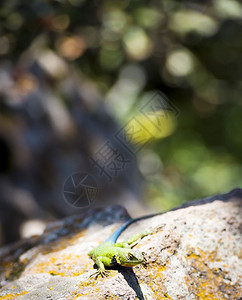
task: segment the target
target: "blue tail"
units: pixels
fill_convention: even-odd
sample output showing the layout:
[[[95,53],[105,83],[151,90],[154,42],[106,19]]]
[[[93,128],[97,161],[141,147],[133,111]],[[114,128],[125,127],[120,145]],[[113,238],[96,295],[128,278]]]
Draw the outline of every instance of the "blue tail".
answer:
[[[118,229],[114,231],[111,235],[105,242],[109,242],[113,244],[116,243],[116,242],[118,238],[125,229],[130,225],[135,222],[149,218],[162,214],[164,213],[154,213],[156,214],[152,214],[144,216],[143,216],[133,219],[129,220],[121,225]]]

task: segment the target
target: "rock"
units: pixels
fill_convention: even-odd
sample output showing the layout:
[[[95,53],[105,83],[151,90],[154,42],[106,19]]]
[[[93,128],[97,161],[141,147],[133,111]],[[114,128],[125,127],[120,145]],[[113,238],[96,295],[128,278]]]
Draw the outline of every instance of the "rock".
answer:
[[[241,225],[242,189],[236,189],[227,194],[219,195],[189,203],[189,206],[183,207],[146,220],[140,221],[127,228],[121,236],[120,240],[151,227],[157,228],[154,233],[142,239],[135,247],[144,253],[147,262],[132,269],[122,267],[111,270],[109,277],[96,279],[88,277],[94,272],[93,261],[88,257],[87,253],[108,237],[118,226],[120,222],[128,219],[128,215],[122,207],[115,206],[100,210],[96,209],[84,215],[75,216],[50,224],[42,236],[33,238],[4,248],[0,250],[2,287],[0,291],[0,299],[110,299],[236,299],[240,299],[242,295],[240,288],[241,280],[242,261],[239,257],[242,245],[241,234]]]

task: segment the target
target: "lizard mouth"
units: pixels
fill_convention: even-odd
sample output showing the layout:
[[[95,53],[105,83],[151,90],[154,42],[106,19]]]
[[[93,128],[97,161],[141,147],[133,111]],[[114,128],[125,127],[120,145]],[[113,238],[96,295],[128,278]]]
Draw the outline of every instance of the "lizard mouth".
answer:
[[[132,261],[132,262],[124,264],[122,263],[121,265],[125,267],[132,267],[142,263],[141,261]]]

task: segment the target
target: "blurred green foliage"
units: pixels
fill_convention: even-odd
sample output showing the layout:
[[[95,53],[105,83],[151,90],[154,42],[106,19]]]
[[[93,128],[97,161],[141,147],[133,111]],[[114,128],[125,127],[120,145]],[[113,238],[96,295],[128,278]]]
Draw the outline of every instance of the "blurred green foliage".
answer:
[[[241,134],[242,122],[242,3],[236,0],[192,1],[158,0],[138,1],[120,0],[116,1],[106,0],[102,1],[78,0],[59,1],[49,0],[5,0],[0,8],[0,59],[15,64],[31,49],[42,51],[51,50],[60,63],[67,64],[94,82],[103,95],[103,100],[121,123],[135,113],[142,99],[147,98],[156,90],[162,91],[180,111],[177,121],[177,130],[166,139],[157,139],[137,154],[140,169],[145,178],[144,197],[152,206],[167,209],[190,199],[212,194],[225,192],[237,186],[241,186],[242,176],[242,138]],[[65,74],[54,70],[53,76],[56,81],[61,81]]]

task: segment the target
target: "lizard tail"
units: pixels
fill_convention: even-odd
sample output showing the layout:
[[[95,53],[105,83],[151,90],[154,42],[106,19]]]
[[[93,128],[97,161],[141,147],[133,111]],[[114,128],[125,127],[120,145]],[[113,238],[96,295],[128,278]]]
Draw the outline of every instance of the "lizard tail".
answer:
[[[137,218],[131,219],[122,224],[118,229],[114,231],[112,235],[104,242],[109,242],[113,244],[116,243],[116,242],[118,238],[125,229],[132,224],[141,220],[144,220],[148,218],[154,217],[158,215],[159,215],[163,214],[159,212],[160,213],[149,214],[151,215],[142,216]]]

